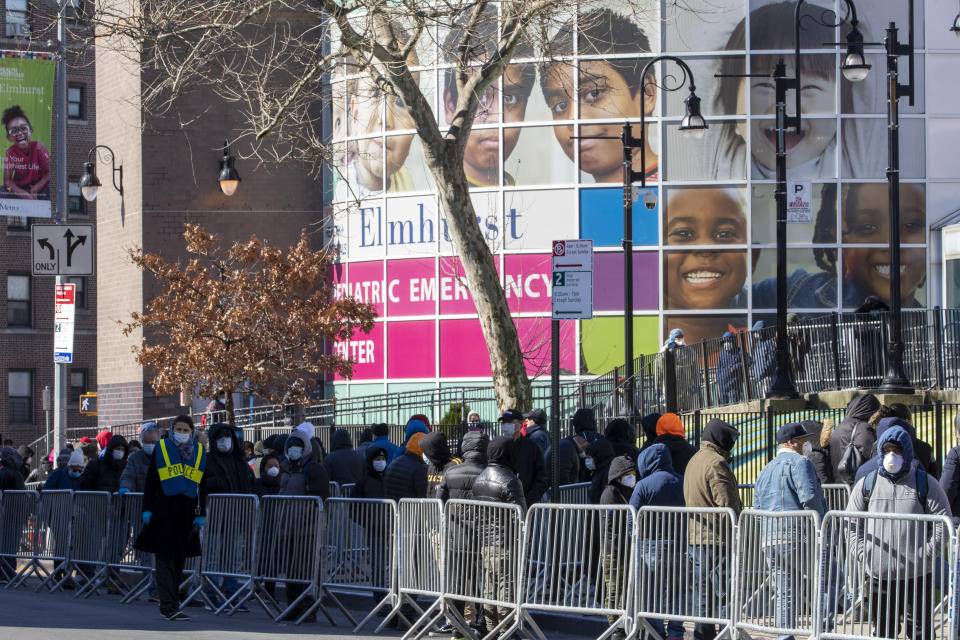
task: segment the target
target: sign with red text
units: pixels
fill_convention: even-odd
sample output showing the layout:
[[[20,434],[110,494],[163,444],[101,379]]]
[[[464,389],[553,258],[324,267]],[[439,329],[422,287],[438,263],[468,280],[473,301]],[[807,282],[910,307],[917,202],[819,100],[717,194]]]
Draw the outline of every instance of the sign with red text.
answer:
[[[568,319],[591,319],[593,315],[593,240],[560,240],[552,242],[552,277],[551,284],[552,316],[553,320]]]
[[[75,284],[62,284],[55,287],[54,346],[54,362],[60,364],[67,364],[72,363],[75,314]]]

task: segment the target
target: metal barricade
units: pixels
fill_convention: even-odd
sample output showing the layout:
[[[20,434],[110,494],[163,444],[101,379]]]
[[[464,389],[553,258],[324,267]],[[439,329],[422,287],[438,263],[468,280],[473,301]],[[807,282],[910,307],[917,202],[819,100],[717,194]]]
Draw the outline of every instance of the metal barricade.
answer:
[[[754,494],[755,484],[738,484],[738,492],[743,509],[749,509],[753,507],[754,499]]]
[[[253,596],[276,622],[295,611],[304,611],[311,597],[316,597],[321,561],[321,535],[324,518],[323,502],[317,496],[265,496],[260,502],[260,517],[256,537],[257,546]],[[276,600],[273,592],[277,582],[283,582],[286,588],[287,606],[283,608]],[[302,612],[295,622],[299,624],[309,615]],[[323,614],[333,623],[328,611],[320,604]]]
[[[34,556],[35,546],[35,531],[39,501],[39,497],[36,491],[12,491],[4,491],[0,503],[0,576],[6,583],[6,588],[16,588],[26,580],[29,576],[42,570]],[[18,560],[26,560],[28,565],[18,570]],[[69,544],[68,539],[63,542],[68,548]]]
[[[944,516],[850,512],[829,512],[824,519],[822,534],[824,578],[820,587],[819,603],[824,613],[818,636],[825,640],[909,637],[936,640],[950,640],[956,637],[956,581],[957,577],[956,536],[951,520]]]
[[[357,496],[355,494],[357,486],[356,483],[345,483],[340,488],[340,497],[347,498],[353,498]]]
[[[386,606],[393,608],[397,603],[396,587],[397,529],[397,504],[390,500],[331,498],[326,503],[326,539],[327,555],[322,585],[329,591],[333,589],[374,596],[377,605],[356,625],[354,632],[358,631]]]
[[[591,482],[585,482],[559,486],[559,499],[557,502],[561,504],[569,504],[586,505],[590,503],[588,495]]]
[[[341,488],[339,483],[334,481],[329,481],[329,486],[328,497],[331,498],[341,497]]]
[[[214,494],[207,497],[206,506],[206,522],[203,533],[199,583],[183,602],[182,607],[198,596],[218,615],[229,608],[231,614],[253,596],[254,555],[256,547],[258,500],[255,495],[229,494]],[[233,588],[227,589],[228,583]]]
[[[846,510],[850,495],[850,487],[845,484],[824,484],[822,487],[826,501],[827,511],[842,511]]]
[[[474,637],[461,612],[468,605],[482,607],[487,624],[488,638],[508,637],[524,622],[519,615],[521,575],[520,561],[523,536],[523,513],[519,505],[466,500],[448,500],[444,508],[445,537],[443,571],[443,594],[444,608],[451,624],[468,637]],[[403,565],[401,563],[401,585],[404,579]],[[401,517],[401,536],[404,531]]]
[[[818,513],[810,511],[776,512],[750,509],[741,513],[738,526],[738,539],[735,629],[755,633],[815,636],[818,617],[816,590],[820,580],[820,562],[818,540],[819,526]]]
[[[52,591],[61,587],[70,577],[70,560],[73,537],[77,533],[71,528],[73,492],[69,490],[46,491],[39,495],[32,531],[32,558],[25,572],[21,572],[24,579],[33,573],[43,578],[41,584],[36,590],[45,587]],[[52,564],[53,570],[48,574],[40,561],[46,561]]]
[[[536,504],[526,514],[522,548],[521,581],[523,592],[519,613],[522,627],[540,637],[544,637],[530,614],[531,610],[606,616],[610,625],[603,635],[618,629],[629,635],[634,622],[632,614],[637,546],[635,542],[635,510],[627,505],[584,505]]]
[[[106,581],[109,537],[110,503],[111,494],[107,492],[84,492],[74,492],[72,503],[72,527],[69,565],[75,576],[83,578],[83,586],[75,592],[74,597],[87,597],[98,590],[101,584]]]
[[[683,635],[683,621],[722,628],[716,635],[733,636],[733,608],[731,601],[733,590],[736,516],[730,508],[642,507],[637,516],[637,572],[635,606],[637,627],[661,637]],[[664,625],[674,633],[664,634]]]
[[[138,598],[150,585],[153,572],[153,555],[135,549],[134,544],[143,527],[142,516],[143,494],[128,492],[122,495],[116,493],[111,500],[111,515],[108,548],[112,551],[107,559],[107,581],[122,594],[121,603],[128,603]],[[132,585],[122,578],[126,574],[139,576]]]
[[[378,630],[395,616],[399,616],[411,627],[405,637],[422,637],[443,615],[443,559],[444,514],[442,502],[436,499],[403,499],[398,503],[397,546],[397,597],[393,608],[387,615]],[[416,599],[421,596],[433,598],[431,605],[425,610],[420,607]],[[417,617],[416,621],[407,620],[403,607],[411,607]]]

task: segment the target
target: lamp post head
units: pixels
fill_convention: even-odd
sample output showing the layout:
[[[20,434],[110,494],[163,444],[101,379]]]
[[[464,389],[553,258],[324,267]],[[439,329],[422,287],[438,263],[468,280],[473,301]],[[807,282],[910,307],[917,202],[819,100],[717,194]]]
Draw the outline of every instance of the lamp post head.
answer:
[[[847,36],[847,53],[841,66],[841,71],[843,75],[848,81],[855,82],[863,81],[869,73],[871,65],[867,63],[864,56],[863,39],[863,35],[857,28],[855,23]]]
[[[692,86],[689,94],[684,100],[686,107],[686,114],[682,120],[679,128],[682,133],[689,138],[696,139],[701,139],[706,133],[708,126],[701,113],[700,106],[701,100],[695,93]]]
[[[960,37],[960,14],[960,13],[956,16],[950,29],[959,39]]]
[[[83,198],[91,202],[96,199],[101,184],[96,175],[94,162],[84,162],[84,172],[79,184]]]
[[[220,170],[218,180],[222,192],[228,197],[233,195],[237,188],[241,179],[237,171],[233,166],[233,159],[229,151],[229,147],[226,140],[224,142],[224,154],[220,162]]]

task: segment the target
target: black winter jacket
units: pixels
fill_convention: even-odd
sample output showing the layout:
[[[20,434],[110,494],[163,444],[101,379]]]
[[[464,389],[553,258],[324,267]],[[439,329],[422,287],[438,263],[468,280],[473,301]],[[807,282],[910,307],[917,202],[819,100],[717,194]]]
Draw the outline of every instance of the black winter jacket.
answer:
[[[266,473],[265,468],[266,462],[275,459],[280,460],[277,456],[271,454],[261,458],[259,465],[259,471],[260,475],[254,481],[253,489],[255,494],[260,498],[272,495],[279,495],[281,490],[281,474],[275,477],[271,477]]]
[[[226,424],[220,423],[211,426],[208,439],[206,471],[206,490],[208,494],[253,494],[253,475],[250,467],[236,454],[242,444],[237,440],[232,427]],[[227,452],[221,452],[216,445],[218,439],[229,437],[232,443],[232,449]]]
[[[513,453],[515,443],[510,436],[500,436],[492,441],[487,449],[489,464],[477,477],[473,486],[473,499],[481,501],[519,505],[526,512],[526,504],[522,485],[515,472]],[[489,518],[479,524],[481,545],[487,546],[503,547],[506,542],[505,537],[507,533],[502,519]]]
[[[427,478],[427,467],[421,456],[405,449],[401,455],[389,464],[385,472],[384,483],[386,498],[398,501],[404,498],[422,498],[426,495],[428,483]]]
[[[540,449],[546,465],[552,448],[552,440],[544,425],[537,424],[527,428],[525,437],[535,444]]]
[[[590,471],[586,469],[583,458],[579,456],[579,449],[571,436],[561,440],[558,451],[559,463],[559,486],[589,481],[591,476]],[[576,434],[582,436],[589,444],[601,437],[595,431],[585,430]]]
[[[374,499],[386,499],[386,494],[384,482],[386,470],[379,472],[375,470],[373,466],[374,458],[381,454],[389,458],[389,450],[385,447],[376,443],[370,443],[366,448],[365,456],[366,468],[366,472],[363,481],[355,488],[355,496],[359,498]]]
[[[875,454],[876,436],[875,429],[866,422],[880,407],[880,401],[872,393],[854,398],[848,405],[845,416],[832,432],[830,440],[830,448],[831,462],[835,477],[840,481],[852,484],[852,478],[841,478],[837,473],[840,461],[855,429],[856,433],[854,444],[860,452],[864,461],[868,460]]]
[[[690,460],[696,453],[698,449],[684,438],[678,435],[665,433],[664,435],[657,436],[651,444],[663,444],[669,449],[673,464],[673,470],[681,475],[683,475]]]
[[[424,436],[420,441],[420,446],[423,453],[431,461],[427,466],[427,489],[424,497],[431,499],[439,497],[438,492],[441,482],[447,472],[462,463],[459,458],[452,458],[445,434],[439,431],[434,431]]]
[[[946,494],[955,518],[960,518],[960,445],[951,449],[947,454],[940,483]],[[958,434],[960,434],[960,413],[958,413],[954,423]]]
[[[517,474],[523,488],[527,507],[542,501],[543,496],[549,485],[549,478],[542,454],[538,446],[526,437],[522,436],[514,441],[513,454]]]
[[[103,455],[90,461],[86,466],[79,482],[79,490],[84,491],[106,491],[114,494],[120,487],[120,479],[126,463],[126,441],[122,436],[114,435],[109,440]],[[123,449],[124,457],[118,461],[113,459],[113,453],[114,449]]]
[[[592,443],[587,447],[586,452],[588,456],[593,458],[595,467],[593,474],[590,480],[591,484],[588,490],[588,494],[589,504],[599,504],[601,496],[607,484],[608,473],[609,467],[614,457],[614,451],[612,445],[605,439],[601,438]]]
[[[640,453],[634,442],[630,441],[630,425],[624,418],[616,418],[609,423],[605,430],[604,436],[609,441],[613,448],[615,455],[619,456],[628,455],[635,461]]]
[[[11,447],[5,447],[0,450],[0,484],[0,491],[20,490],[24,490],[25,486],[24,480],[20,470],[22,463],[22,459],[17,451]]]
[[[487,435],[478,431],[472,431],[465,435],[462,442],[463,458],[462,463],[450,469],[444,474],[439,486],[437,496],[444,502],[449,499],[473,499],[473,486],[476,479],[487,466],[487,450],[490,441]]]
[[[359,484],[363,479],[366,462],[362,455],[353,449],[352,443],[349,433],[344,429],[338,429],[333,432],[331,439],[331,452],[324,457],[322,464],[329,474],[330,480],[342,484]]]

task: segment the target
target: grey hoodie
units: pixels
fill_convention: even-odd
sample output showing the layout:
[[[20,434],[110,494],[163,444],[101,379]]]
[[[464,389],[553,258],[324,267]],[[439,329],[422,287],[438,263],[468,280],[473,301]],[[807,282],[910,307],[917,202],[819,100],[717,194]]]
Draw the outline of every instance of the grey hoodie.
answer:
[[[857,559],[865,564],[867,574],[874,578],[901,580],[917,577],[932,571],[937,563],[934,559],[943,554],[945,542],[949,535],[944,526],[907,520],[886,520],[871,518],[854,520],[848,531],[848,544],[856,553]],[[912,441],[907,431],[900,427],[894,427],[885,431],[875,447],[881,457],[884,444],[896,441],[903,453],[903,468],[898,474],[891,474],[881,467],[875,478],[868,505],[864,499],[863,486],[869,476],[863,478],[854,485],[846,511],[876,514],[918,514],[952,516],[946,495],[937,480],[928,474],[927,479],[928,488],[925,509],[919,498],[917,487],[917,464],[914,459]]]

